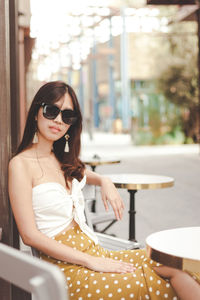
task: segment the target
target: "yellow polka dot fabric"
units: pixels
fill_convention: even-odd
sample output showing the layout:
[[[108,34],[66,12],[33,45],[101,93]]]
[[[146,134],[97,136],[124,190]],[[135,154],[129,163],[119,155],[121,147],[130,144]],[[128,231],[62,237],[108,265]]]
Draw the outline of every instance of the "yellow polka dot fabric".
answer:
[[[41,258],[58,266],[65,274],[67,284],[68,292],[70,300],[119,300],[138,299],[143,300],[147,299],[156,300],[166,299],[176,300],[178,299],[174,291],[169,282],[158,276],[154,271],[152,267],[158,265],[153,261],[146,257],[146,253],[144,249],[135,250],[113,251],[109,251],[103,248],[99,245],[95,245],[93,241],[85,234],[80,229],[78,225],[71,228],[65,233],[57,235],[55,238],[58,242],[69,246],[73,248],[89,254],[93,256],[103,257],[107,257],[132,263],[137,269],[134,273],[118,274],[120,273],[110,273],[96,272],[81,266],[75,265],[60,261],[45,255],[41,253]]]

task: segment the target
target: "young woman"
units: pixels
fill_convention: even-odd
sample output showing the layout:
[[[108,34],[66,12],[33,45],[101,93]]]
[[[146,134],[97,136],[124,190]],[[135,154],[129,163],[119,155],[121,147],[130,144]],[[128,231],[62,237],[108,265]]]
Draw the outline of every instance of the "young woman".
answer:
[[[39,250],[41,254],[41,258],[58,266],[65,274],[70,299],[75,300],[97,299],[102,300],[113,299],[117,300],[134,299],[172,299],[195,300],[200,299],[200,292],[197,273],[195,280],[189,274],[157,264],[146,257],[145,250],[117,251],[107,251],[100,246],[94,232],[86,225],[84,215],[84,199],[81,191],[85,183],[101,186],[102,197],[106,210],[109,202],[113,209],[117,219],[121,219],[124,207],[122,200],[111,181],[107,178],[87,170],[79,158],[80,150],[80,136],[82,128],[82,117],[76,96],[72,88],[63,82],[57,81],[48,83],[41,87],[35,96],[29,111],[22,141],[15,155],[9,163],[9,192],[12,208],[20,234],[24,243]]]

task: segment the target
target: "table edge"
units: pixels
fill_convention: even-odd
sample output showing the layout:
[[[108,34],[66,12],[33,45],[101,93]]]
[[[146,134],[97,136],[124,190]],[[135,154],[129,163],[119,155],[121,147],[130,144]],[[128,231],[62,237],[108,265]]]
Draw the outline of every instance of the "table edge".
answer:
[[[113,181],[114,184],[116,188],[122,188],[132,190],[149,189],[153,189],[166,188],[174,186],[174,180],[170,181],[172,182],[157,183],[143,184],[144,183],[138,184],[131,183],[127,184],[121,183],[116,183]]]
[[[84,160],[86,161],[83,160],[84,164],[91,166],[96,166],[106,164],[114,164],[121,163],[121,162],[120,160],[110,161],[105,161],[101,160],[92,162],[94,161],[88,161]]]
[[[200,272],[200,260],[196,260],[187,258],[184,258],[170,254],[164,253],[158,250],[151,247],[147,244],[146,243],[146,248],[147,256],[153,260],[161,264],[178,269],[186,271],[196,272]]]

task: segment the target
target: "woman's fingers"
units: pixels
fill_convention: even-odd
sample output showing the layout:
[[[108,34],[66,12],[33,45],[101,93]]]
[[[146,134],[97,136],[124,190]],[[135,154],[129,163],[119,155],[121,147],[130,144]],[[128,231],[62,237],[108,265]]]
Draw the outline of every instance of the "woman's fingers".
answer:
[[[106,211],[108,211],[109,207],[108,206],[107,200],[105,195],[102,194],[102,200]]]
[[[118,209],[115,203],[113,201],[111,202],[110,203],[115,214],[117,220],[119,220],[119,216]]]
[[[112,207],[116,217],[118,220],[121,219],[122,219],[124,207],[123,203],[119,200],[118,199],[116,200],[111,200],[109,201]]]
[[[113,272],[122,273],[131,273],[135,271],[136,269],[133,265],[128,263],[116,261],[115,260],[111,260],[111,264],[113,265],[109,267],[111,267]]]
[[[122,219],[124,207],[124,204],[122,199],[118,191],[112,182],[109,178],[103,178],[101,188],[102,198],[106,211],[108,210],[108,201],[112,207],[114,212],[117,219],[117,220]]]
[[[119,208],[118,208],[114,202],[115,201],[110,201],[106,199],[103,199],[103,196],[102,198],[104,205],[106,211],[108,211],[109,207],[108,206],[108,201],[112,207],[113,210],[117,220],[121,219],[122,213],[121,213]]]
[[[123,202],[119,203],[117,207],[118,211],[118,213],[121,220],[123,216],[124,206]]]
[[[92,264],[88,267],[96,271],[104,272],[125,273],[130,273],[135,272],[136,268],[132,264],[115,260],[108,258],[101,258],[93,257],[90,262]]]
[[[120,272],[123,273],[130,273],[135,271],[137,269],[132,265],[124,265],[120,267]]]

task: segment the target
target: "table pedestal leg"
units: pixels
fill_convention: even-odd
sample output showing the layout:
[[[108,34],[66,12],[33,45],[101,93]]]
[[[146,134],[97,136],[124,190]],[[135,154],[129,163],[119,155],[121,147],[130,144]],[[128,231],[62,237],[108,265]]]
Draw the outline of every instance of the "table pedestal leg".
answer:
[[[135,206],[135,193],[138,191],[136,190],[128,190],[128,191],[130,194],[130,202],[129,219],[129,240],[131,240],[136,241],[135,236],[135,213],[136,215]]]
[[[96,212],[96,186],[95,188],[95,199],[93,199],[91,207],[91,211],[94,212]],[[94,173],[96,169],[96,166],[92,165],[91,168]]]

